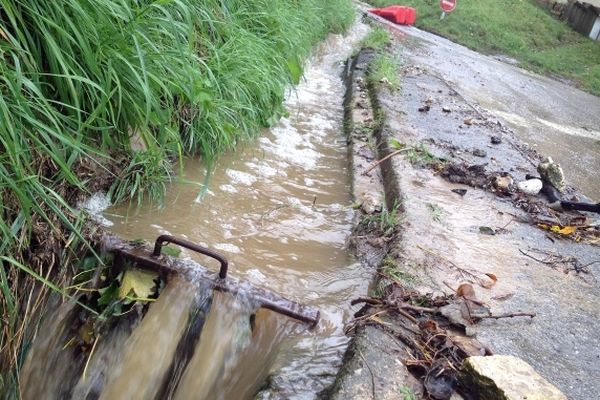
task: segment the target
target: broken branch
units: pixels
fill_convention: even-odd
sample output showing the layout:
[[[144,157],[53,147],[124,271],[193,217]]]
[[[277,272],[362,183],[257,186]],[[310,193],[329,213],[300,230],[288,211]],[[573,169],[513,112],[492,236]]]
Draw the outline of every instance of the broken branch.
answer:
[[[524,317],[528,317],[532,318],[536,316],[536,314],[534,313],[518,312],[514,312],[516,313],[510,313],[494,315],[483,316],[479,316],[476,318],[480,319],[489,318],[493,319],[510,318],[523,316]]]
[[[376,162],[370,167],[365,171],[361,175],[366,175],[375,168],[382,163],[388,159],[396,155],[408,150],[408,148],[404,148],[395,151],[382,158]]]

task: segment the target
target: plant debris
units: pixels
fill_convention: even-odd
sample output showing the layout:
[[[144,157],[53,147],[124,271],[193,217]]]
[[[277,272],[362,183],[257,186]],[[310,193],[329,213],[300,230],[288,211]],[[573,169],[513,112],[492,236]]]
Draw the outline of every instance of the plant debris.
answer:
[[[403,362],[413,374],[422,379],[425,390],[431,399],[449,399],[456,387],[458,372],[464,359],[474,355],[492,355],[491,351],[476,340],[466,337],[458,332],[467,333],[468,328],[485,318],[508,318],[524,316],[533,318],[536,314],[519,312],[510,314],[493,315],[487,306],[476,298],[473,286],[468,283],[461,284],[454,294],[434,297],[430,294],[423,295],[405,288],[396,281],[388,286],[382,298],[368,297],[359,298],[352,301],[351,305],[362,304],[367,305],[355,314],[355,319],[346,325],[346,334],[361,326],[372,325],[379,327],[405,344],[410,350]]]
[[[531,249],[530,251],[536,254],[535,256],[519,248],[519,252],[525,256],[541,264],[546,265],[555,270],[566,274],[575,273],[580,278],[591,283],[595,283],[595,279],[589,266],[600,262],[599,260],[584,264],[575,256],[571,255],[565,255],[554,252],[547,251],[536,249]]]

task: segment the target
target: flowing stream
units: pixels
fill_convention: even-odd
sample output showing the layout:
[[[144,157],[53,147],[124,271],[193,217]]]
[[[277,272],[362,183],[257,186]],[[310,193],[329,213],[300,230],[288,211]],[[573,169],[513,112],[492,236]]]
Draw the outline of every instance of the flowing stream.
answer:
[[[332,35],[317,48],[307,64],[303,81],[289,93],[285,104],[289,115],[255,141],[240,144],[235,152],[219,157],[207,181],[207,168],[197,160],[186,160],[181,167],[181,183],[169,185],[164,206],[146,203],[139,207],[115,206],[103,214],[112,224],[111,230],[123,238],[153,240],[160,234],[174,235],[219,251],[229,259],[231,275],[276,292],[296,301],[318,307],[322,319],[315,329],[309,330],[285,317],[260,309],[250,324],[250,317],[255,311],[248,303],[224,294],[200,290],[197,285],[179,279],[169,283],[157,301],[134,329],[115,331],[111,335],[124,338],[118,346],[99,346],[86,368],[85,376],[74,380],[73,398],[126,399],[172,398],[177,399],[247,399],[257,395],[264,399],[312,399],[333,381],[348,341],[342,329],[352,312],[349,301],[366,292],[372,272],[364,270],[346,249],[353,218],[350,176],[346,142],[342,128],[344,87],[341,77],[344,62],[369,28],[361,24],[351,29],[352,37]],[[60,393],[60,376],[43,372],[48,363],[65,363],[64,359],[49,357],[59,340],[49,336],[38,340],[31,352],[47,362],[26,363],[21,379],[29,385],[23,398],[37,398],[44,393]],[[192,313],[199,305],[211,310],[199,325],[190,324]],[[181,337],[188,337],[195,351],[182,358],[177,347]],[[58,316],[46,322],[46,330],[57,332],[63,321]],[[215,268],[207,259],[199,258],[209,268]],[[184,250],[181,257],[198,257]],[[268,388],[260,391],[268,375]]]

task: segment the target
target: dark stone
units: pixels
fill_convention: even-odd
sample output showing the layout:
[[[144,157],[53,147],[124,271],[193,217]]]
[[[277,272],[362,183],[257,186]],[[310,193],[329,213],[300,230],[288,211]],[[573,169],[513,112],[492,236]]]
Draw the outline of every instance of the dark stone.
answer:
[[[502,143],[502,139],[498,136],[492,136],[491,139],[491,143],[494,144],[500,144]]]
[[[452,189],[451,191],[461,196],[463,196],[467,193],[467,189],[463,189],[457,188],[459,189]]]
[[[486,151],[477,148],[472,151],[472,153],[473,155],[479,157],[486,157],[487,155]]]

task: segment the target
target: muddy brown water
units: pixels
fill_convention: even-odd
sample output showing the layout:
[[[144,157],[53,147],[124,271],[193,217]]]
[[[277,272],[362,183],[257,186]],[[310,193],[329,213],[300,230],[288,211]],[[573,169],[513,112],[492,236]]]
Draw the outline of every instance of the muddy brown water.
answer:
[[[332,36],[317,50],[307,66],[303,82],[289,94],[286,104],[289,115],[254,142],[241,144],[236,151],[218,158],[205,188],[206,167],[198,160],[185,160],[181,179],[195,183],[176,183],[169,186],[163,208],[149,203],[137,208],[123,206],[110,209],[103,215],[114,224],[110,230],[124,238],[152,240],[161,234],[171,234],[219,251],[230,261],[230,274],[298,301],[319,308],[322,320],[313,331],[303,331],[283,338],[275,350],[277,332],[291,333],[280,327],[283,317],[262,317],[263,330],[272,332],[268,339],[259,340],[250,347],[252,355],[232,366],[217,363],[231,363],[232,357],[224,354],[230,341],[225,337],[233,321],[223,320],[227,306],[220,303],[212,308],[223,314],[207,326],[209,334],[203,333],[199,351],[208,356],[192,361],[182,381],[178,398],[193,398],[208,387],[215,399],[236,381],[241,389],[228,395],[228,399],[248,397],[268,372],[271,376],[270,389],[259,394],[263,398],[310,399],[333,381],[348,340],[343,332],[343,323],[350,317],[349,300],[366,291],[372,273],[362,269],[349,253],[347,245],[353,218],[350,177],[346,141],[342,133],[343,101],[344,88],[340,77],[344,61],[368,28],[359,24],[350,37]],[[156,376],[164,366],[159,362],[141,361],[140,351],[130,351],[127,356],[130,367],[122,369],[120,384],[130,388],[141,372]],[[176,299],[162,312],[155,315],[157,325],[167,324],[173,310],[183,307]],[[217,382],[209,374],[224,370],[227,377],[212,385],[197,382]],[[252,376],[242,376],[246,370],[263,370]],[[122,394],[125,389],[115,384],[112,388]],[[211,268],[217,268],[205,259],[197,258]],[[182,257],[197,257],[183,250]]]

